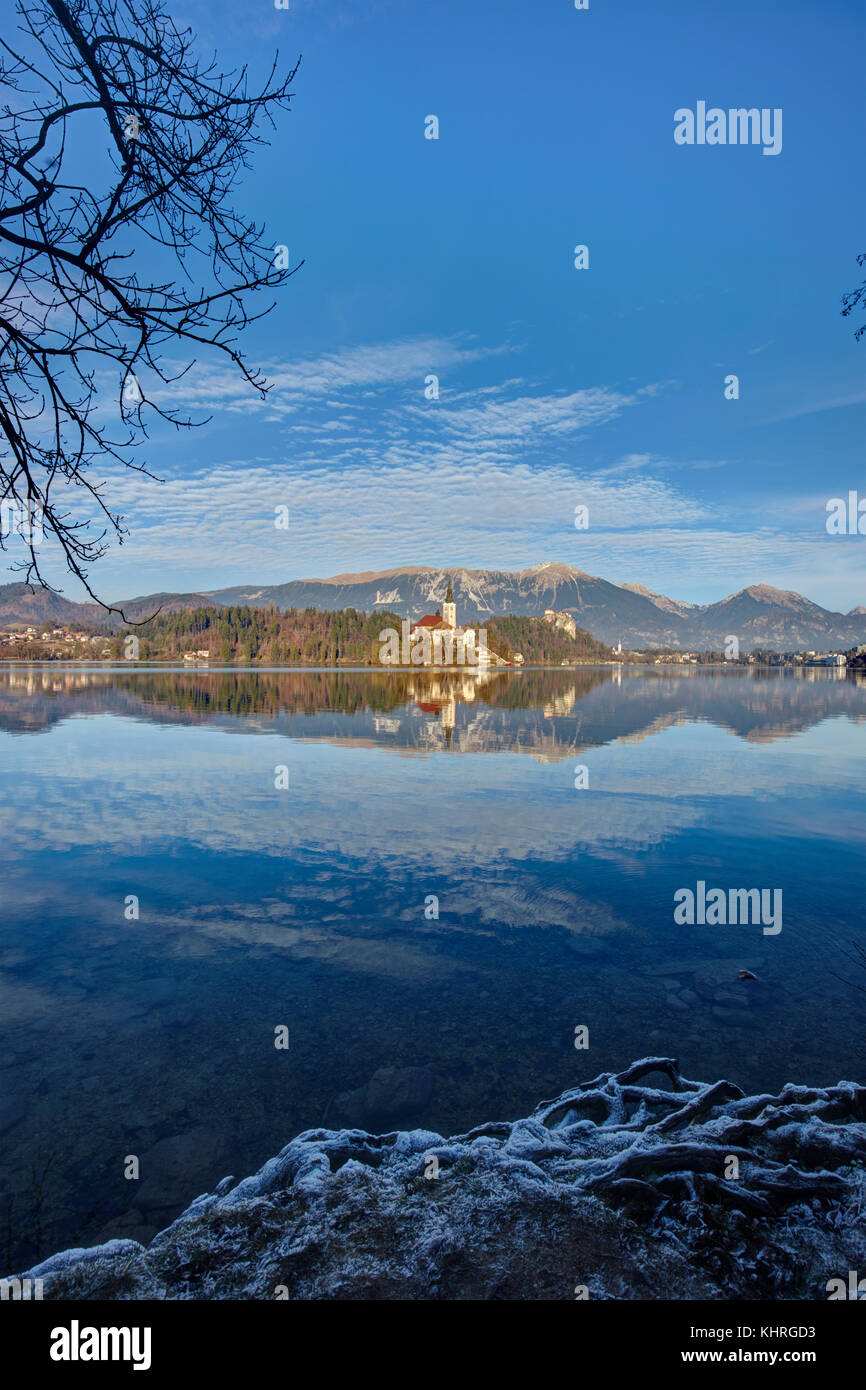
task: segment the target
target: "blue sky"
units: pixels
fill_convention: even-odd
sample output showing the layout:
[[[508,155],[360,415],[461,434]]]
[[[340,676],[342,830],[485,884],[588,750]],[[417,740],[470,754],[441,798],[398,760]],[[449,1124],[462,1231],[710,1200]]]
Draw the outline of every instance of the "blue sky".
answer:
[[[282,12],[269,0],[172,0],[171,13],[227,61],[264,68],[278,47],[286,63],[303,53],[292,107],[235,196],[304,267],[289,281],[272,316],[249,332],[245,351],[276,383],[264,407],[219,365],[202,363],[169,401],[214,413],[210,425],[185,434],[156,430],[148,455],[163,487],[133,475],[112,482],[133,534],[95,570],[99,591],[108,598],[427,563],[516,569],[557,559],[612,580],[639,580],[676,597],[707,603],[753,582],[795,589],[832,608],[866,603],[866,537],[827,537],[825,501],[856,488],[865,496],[866,347],[839,313],[841,295],[861,280],[855,254],[866,250],[862,86],[866,10],[854,0],[732,0],[723,6],[684,0],[594,0],[581,12],[568,0],[294,1]],[[783,151],[773,157],[754,146],[682,147],[673,142],[675,109],[707,105],[783,109]],[[589,270],[574,270],[573,247],[589,246]],[[574,530],[575,505],[589,506],[589,530]],[[289,531],[274,530],[276,506],[290,507]],[[440,139],[424,139],[425,116],[439,116]],[[440,400],[425,400],[425,377],[439,376]],[[724,399],[727,374],[739,376],[740,399]]]

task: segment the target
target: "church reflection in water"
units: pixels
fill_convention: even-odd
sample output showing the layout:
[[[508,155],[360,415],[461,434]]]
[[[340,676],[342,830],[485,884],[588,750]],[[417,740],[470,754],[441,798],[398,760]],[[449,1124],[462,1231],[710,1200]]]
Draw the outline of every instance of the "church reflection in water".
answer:
[[[390,747],[410,753],[530,752],[550,760],[618,740],[640,741],[670,727],[694,722],[714,724],[752,743],[789,738],[827,719],[846,717],[857,723],[866,719],[866,675],[815,668],[790,670],[620,666],[555,668],[426,670],[229,668],[189,669],[124,664],[116,667],[74,667],[57,664],[9,666],[0,670],[0,730],[33,734],[82,715],[108,714],[158,723],[198,725],[239,721],[257,732],[282,733],[291,738]]]

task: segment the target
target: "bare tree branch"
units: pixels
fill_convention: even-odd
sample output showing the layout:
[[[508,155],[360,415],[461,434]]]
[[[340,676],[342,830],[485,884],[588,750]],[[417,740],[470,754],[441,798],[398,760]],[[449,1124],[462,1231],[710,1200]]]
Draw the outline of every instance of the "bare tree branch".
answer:
[[[247,365],[238,343],[244,329],[274,306],[251,312],[250,299],[263,289],[276,290],[294,271],[278,267],[262,228],[234,209],[229,196],[278,111],[288,109],[296,66],[280,77],[278,54],[264,86],[252,87],[246,66],[227,73],[196,58],[191,31],[178,31],[161,0],[17,0],[18,37],[14,45],[0,38],[0,378],[0,502],[41,520],[41,533],[59,545],[68,569],[98,603],[87,574],[115,538],[121,545],[128,530],[106,494],[104,470],[116,464],[154,477],[136,455],[155,419],[184,429],[205,423],[166,405],[159,387],[176,383],[197,360],[191,353],[212,351],[228,361],[262,397],[269,388],[263,374]],[[20,568],[28,581],[46,586],[32,524]],[[85,185],[71,172],[83,167],[96,171]],[[10,540],[0,525],[0,550]]]
[[[847,317],[862,304],[866,307],[866,279],[856,290],[847,293],[843,296],[841,313],[843,317]],[[856,331],[855,338],[858,342],[866,333],[866,321]],[[857,262],[860,267],[866,266],[866,253],[861,253],[857,258]]]

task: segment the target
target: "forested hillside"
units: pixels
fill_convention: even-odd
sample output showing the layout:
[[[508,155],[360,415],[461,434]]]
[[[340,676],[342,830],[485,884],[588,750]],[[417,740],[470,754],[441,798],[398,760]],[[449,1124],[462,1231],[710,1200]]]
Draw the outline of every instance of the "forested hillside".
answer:
[[[284,664],[333,665],[339,663],[366,664],[375,660],[381,628],[400,624],[397,615],[376,613],[370,617],[351,608],[335,612],[324,612],[311,608],[281,612],[275,608],[240,607],[198,608],[160,615],[141,626],[133,627],[112,640],[112,654],[122,657],[126,637],[131,634],[139,639],[139,659],[171,659],[199,651],[208,651],[210,661],[227,663],[237,661],[279,665]]]
[[[508,615],[492,618],[484,625],[488,634],[488,648],[509,659],[512,652],[520,653],[527,664],[558,664],[563,661],[611,660],[611,650],[578,626],[574,640],[565,631],[540,618]]]
[[[240,662],[285,665],[379,664],[379,634],[388,627],[400,631],[402,618],[394,613],[377,612],[369,616],[354,609],[323,611],[312,608],[286,611],[242,606],[221,608],[200,608],[163,614],[110,640],[111,656],[123,657],[128,635],[138,637],[140,660],[174,660],[190,653],[206,652],[210,661],[224,663]],[[488,648],[508,660],[520,652],[526,664],[559,664],[564,661],[610,659],[609,649],[578,628],[576,639],[538,618],[502,617],[486,622]]]

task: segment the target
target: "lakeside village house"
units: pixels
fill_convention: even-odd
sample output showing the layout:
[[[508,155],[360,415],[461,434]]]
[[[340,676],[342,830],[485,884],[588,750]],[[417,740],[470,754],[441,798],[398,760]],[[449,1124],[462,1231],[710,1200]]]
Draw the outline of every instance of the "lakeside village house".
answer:
[[[448,667],[452,666],[503,667],[512,665],[487,647],[487,635],[484,629],[457,625],[455,604],[452,589],[449,584],[441,612],[425,616],[413,625],[409,619],[403,621],[401,634],[391,627],[380,634],[379,659],[383,665]],[[515,654],[514,662],[522,665],[523,657]]]

